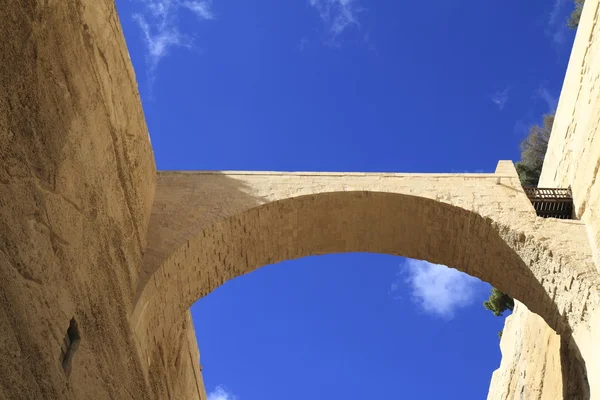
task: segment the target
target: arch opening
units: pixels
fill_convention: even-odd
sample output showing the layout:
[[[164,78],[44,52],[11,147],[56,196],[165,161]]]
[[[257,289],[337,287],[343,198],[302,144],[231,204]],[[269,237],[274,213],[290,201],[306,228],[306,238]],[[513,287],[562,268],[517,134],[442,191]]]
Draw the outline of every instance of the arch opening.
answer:
[[[270,379],[288,387],[300,386],[289,397],[297,398],[298,391],[307,397],[301,382],[311,382],[310,388],[321,385],[320,377],[326,376],[329,384],[337,388],[359,376],[362,384],[349,384],[356,390],[331,393],[318,392],[320,397],[382,397],[371,393],[360,394],[365,387],[376,385],[379,393],[405,395],[412,393],[423,384],[422,378],[442,379],[441,384],[447,394],[465,398],[485,398],[492,372],[499,364],[498,338],[496,333],[502,324],[502,318],[495,318],[482,307],[483,297],[489,294],[488,285],[439,265],[432,273],[443,278],[446,271],[456,277],[455,286],[472,293],[465,303],[458,301],[454,307],[444,308],[445,301],[438,297],[435,303],[442,308],[430,308],[432,301],[423,303],[423,293],[412,290],[423,283],[412,280],[430,276],[425,262],[392,256],[367,253],[345,253],[306,257],[266,266],[244,276],[234,278],[194,304],[191,309],[204,372],[203,378],[207,391],[213,391],[218,384],[223,384],[241,397],[253,397],[256,393],[246,388],[236,393],[240,381],[252,382],[253,386],[276,398],[285,398],[287,394],[268,385]],[[421,388],[421,398],[438,398],[440,394],[436,388]],[[296,374],[303,370],[300,380]]]

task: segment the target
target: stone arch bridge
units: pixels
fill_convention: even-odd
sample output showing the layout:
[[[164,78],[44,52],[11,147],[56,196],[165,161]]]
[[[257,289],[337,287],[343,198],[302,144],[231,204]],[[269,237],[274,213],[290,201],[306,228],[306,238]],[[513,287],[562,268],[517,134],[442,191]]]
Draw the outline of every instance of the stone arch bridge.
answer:
[[[493,174],[310,173],[252,172],[159,172],[139,281],[131,321],[140,357],[152,367],[153,353],[169,335],[169,330],[180,322],[192,304],[228,280],[250,272],[264,265],[311,255],[345,252],[369,252],[399,255],[446,265],[486,281],[525,304],[559,333],[568,333],[588,321],[588,302],[598,303],[598,278],[584,224],[579,221],[539,218],[521,186],[512,161],[500,161]]]
[[[585,220],[594,238],[591,250],[583,222],[539,218],[523,192],[512,163],[501,161],[494,174],[388,174],[205,172],[161,172],[157,173],[133,68],[113,0],[33,1],[4,1],[0,11],[0,203],[0,333],[0,398],[35,399],[137,398],[144,399],[204,397],[192,329],[175,329],[189,321],[189,306],[224,282],[269,263],[316,254],[356,251],[388,253],[441,263],[481,278],[526,304],[556,331],[572,337],[585,363],[592,398],[600,399],[600,358],[599,257],[592,261],[592,250],[598,251],[598,118],[598,29],[599,1],[587,1],[567,72],[544,172],[552,185],[573,185],[578,215]],[[75,352],[72,369],[64,367],[64,356]]]

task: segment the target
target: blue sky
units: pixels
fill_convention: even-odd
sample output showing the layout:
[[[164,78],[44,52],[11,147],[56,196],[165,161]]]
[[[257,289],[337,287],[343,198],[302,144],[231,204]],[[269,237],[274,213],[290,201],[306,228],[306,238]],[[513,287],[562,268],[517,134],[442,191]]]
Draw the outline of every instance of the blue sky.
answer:
[[[531,124],[556,106],[574,35],[564,24],[572,6],[571,0],[448,1],[300,0],[223,1],[181,0],[116,0],[138,83],[159,170],[229,170],[455,172],[493,172],[498,159],[519,159],[518,144]],[[445,267],[386,255],[344,254],[305,258],[269,266],[229,282],[195,304],[192,309],[209,400],[380,399],[485,399],[491,374],[500,361],[497,333],[504,322],[481,307],[490,286]]]

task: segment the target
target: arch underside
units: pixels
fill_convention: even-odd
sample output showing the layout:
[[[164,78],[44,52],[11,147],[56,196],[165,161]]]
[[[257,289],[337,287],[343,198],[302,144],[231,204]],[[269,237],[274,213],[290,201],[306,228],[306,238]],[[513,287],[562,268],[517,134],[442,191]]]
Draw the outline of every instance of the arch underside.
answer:
[[[576,286],[566,268],[569,258],[547,247],[547,243],[536,241],[536,230],[546,230],[554,223],[533,218],[533,228],[516,230],[471,211],[430,199],[402,194],[357,191],[323,193],[290,198],[261,205],[221,220],[202,230],[170,256],[152,276],[142,292],[132,316],[132,322],[140,348],[149,359],[149,350],[168,333],[169,327],[177,323],[193,303],[227,281],[265,265],[312,255],[351,252],[366,252],[396,255],[446,265],[488,282],[526,305],[533,312],[540,315],[553,329],[560,331],[565,328],[564,311],[579,312],[581,305],[557,292],[559,286],[570,285],[575,298],[590,288]]]

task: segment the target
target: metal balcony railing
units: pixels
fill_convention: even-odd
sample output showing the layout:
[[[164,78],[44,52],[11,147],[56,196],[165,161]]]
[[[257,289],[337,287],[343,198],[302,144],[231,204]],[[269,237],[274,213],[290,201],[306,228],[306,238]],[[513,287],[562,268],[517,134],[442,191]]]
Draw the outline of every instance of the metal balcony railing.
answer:
[[[546,218],[573,219],[573,200],[571,190],[562,188],[550,188],[524,187],[523,189],[531,202],[538,216]]]

